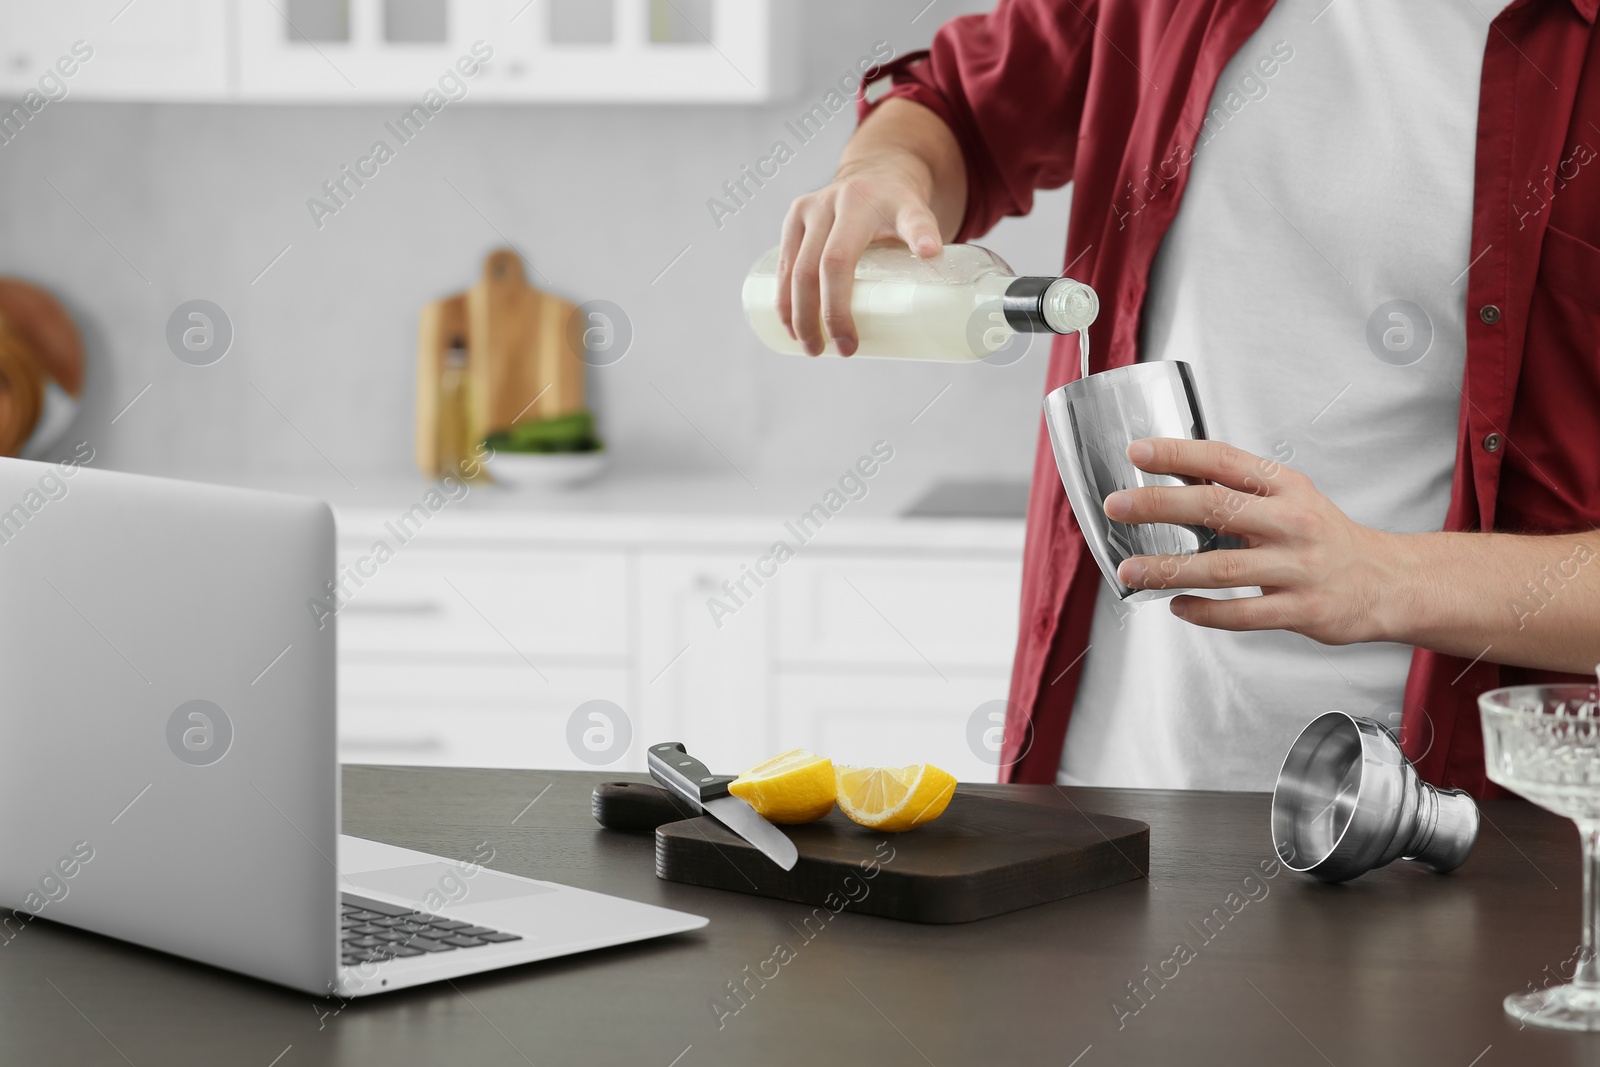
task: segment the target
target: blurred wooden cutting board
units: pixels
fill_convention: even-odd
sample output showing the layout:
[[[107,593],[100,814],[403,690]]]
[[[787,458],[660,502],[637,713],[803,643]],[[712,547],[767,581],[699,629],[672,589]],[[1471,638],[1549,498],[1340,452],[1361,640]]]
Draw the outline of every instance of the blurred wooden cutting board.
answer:
[[[463,293],[424,304],[420,315],[416,407],[415,460],[420,471],[429,478],[443,473],[444,463],[440,455],[440,389],[449,352],[458,338],[464,342],[467,335],[467,295]],[[482,423],[481,416],[473,422],[479,427]],[[481,403],[471,405],[481,410]]]
[[[487,256],[480,279],[467,293],[469,364],[487,402],[486,434],[507,429],[515,422],[564,414],[584,407],[584,362],[567,347],[567,325],[576,308],[571,302],[533,288],[527,283],[521,258],[513,250],[500,249]]]
[[[424,305],[419,326],[419,345],[416,454],[419,468],[431,476],[440,471],[437,443],[440,380],[453,339],[464,338],[468,353],[468,425],[472,441],[524,421],[567,414],[585,407],[585,364],[568,342],[568,326],[576,305],[528,285],[521,257],[512,249],[498,249],[485,259],[479,280],[466,292]]]

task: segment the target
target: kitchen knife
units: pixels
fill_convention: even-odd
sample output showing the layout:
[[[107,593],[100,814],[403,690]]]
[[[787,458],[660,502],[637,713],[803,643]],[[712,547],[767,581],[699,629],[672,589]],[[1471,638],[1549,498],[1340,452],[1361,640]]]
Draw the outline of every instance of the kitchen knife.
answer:
[[[652,777],[683,799],[700,808],[765,855],[785,871],[792,869],[798,860],[797,848],[784,834],[763,818],[745,801],[730,794],[728,788],[735,776],[714,775],[700,762],[689,755],[682,743],[668,742],[651,746],[648,752],[648,768]]]

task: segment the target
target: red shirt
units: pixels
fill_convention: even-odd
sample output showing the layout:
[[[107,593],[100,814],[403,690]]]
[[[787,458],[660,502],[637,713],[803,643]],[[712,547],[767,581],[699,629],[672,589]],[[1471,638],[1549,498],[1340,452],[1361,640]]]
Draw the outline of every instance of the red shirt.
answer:
[[[1482,70],[1467,306],[1467,351],[1455,474],[1445,529],[1546,533],[1588,531],[1600,526],[1600,37],[1592,32],[1599,0],[1514,0],[1490,25]],[[965,156],[969,193],[959,241],[983,235],[1003,216],[1028,213],[1035,190],[1075,183],[1064,264],[1101,294],[1101,316],[1091,329],[1096,370],[1135,363],[1152,260],[1181,203],[1199,131],[1221,70],[1264,20],[1273,0],[1002,0],[990,15],[958,17],[940,29],[930,49],[891,64],[894,95],[932,108],[950,126]],[[1041,426],[1027,522],[1020,632],[1013,670],[1003,763],[1008,781],[1053,782],[1082,670],[1096,596],[1109,595],[1065,500],[1047,437]],[[1589,679],[1416,650],[1406,687],[1401,740],[1426,780],[1488,796],[1476,696],[1498,685]],[[1560,590],[1563,576],[1556,569],[1530,578],[1526,597],[1504,607],[1508,630]],[[1063,336],[1054,342],[1046,390],[1078,377],[1077,341]]]

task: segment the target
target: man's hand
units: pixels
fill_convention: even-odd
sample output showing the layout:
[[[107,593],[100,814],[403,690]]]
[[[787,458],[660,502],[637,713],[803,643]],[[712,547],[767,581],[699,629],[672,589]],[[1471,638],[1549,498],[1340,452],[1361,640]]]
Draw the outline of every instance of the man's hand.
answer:
[[[794,200],[784,222],[778,262],[778,308],[780,319],[811,356],[821,353],[829,336],[836,342],[840,355],[855,353],[859,340],[850,305],[855,269],[866,247],[876,241],[898,238],[922,258],[938,257],[943,247],[938,222],[929,206],[927,184],[904,172],[908,169],[890,162],[843,170],[831,184]]]
[[[1128,450],[1129,459],[1143,471],[1207,480],[1218,484],[1125,490],[1106,497],[1106,515],[1122,523],[1162,522],[1206,527],[1233,535],[1249,546],[1190,555],[1137,557],[1123,562],[1118,577],[1131,588],[1184,588],[1213,589],[1260,586],[1263,596],[1221,601],[1182,595],[1172,601],[1173,614],[1198,625],[1229,630],[1291,629],[1328,645],[1394,639],[1384,614],[1387,595],[1395,589],[1395,536],[1365,527],[1349,519],[1300,472],[1217,441],[1154,439],[1135,442]]]
[[[1105,514],[1123,523],[1164,522],[1203,526],[1234,535],[1249,547],[1178,556],[1140,557],[1123,562],[1118,577],[1131,588],[1227,588],[1260,586],[1264,595],[1224,601],[1181,595],[1171,602],[1174,614],[1197,625],[1228,630],[1290,629],[1329,645],[1378,640],[1400,642],[1468,659],[1578,673],[1591,672],[1600,658],[1600,544],[1600,531],[1541,535],[1470,532],[1392,534],[1365,527],[1349,519],[1300,472],[1219,442],[1151,438],[1131,444],[1127,456],[1141,470],[1217,483],[1120,491],[1105,498]]]
[[[964,215],[967,185],[964,161],[953,133],[931,110],[905,99],[895,98],[884,101],[853,135],[842,156],[837,176],[828,186],[795,199],[784,221],[778,261],[778,310],[780,319],[810,355],[820,354],[831,337],[841,355],[852,355],[860,344],[850,307],[855,269],[865,249],[874,241],[898,238],[923,258],[940,255],[944,240],[954,237]]]

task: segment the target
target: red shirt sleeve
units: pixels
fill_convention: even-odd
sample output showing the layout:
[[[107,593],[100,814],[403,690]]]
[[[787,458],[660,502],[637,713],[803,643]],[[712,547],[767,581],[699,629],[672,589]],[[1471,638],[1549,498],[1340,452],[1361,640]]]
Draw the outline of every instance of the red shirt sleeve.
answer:
[[[955,18],[939,29],[929,50],[909,54],[882,68],[893,81],[891,90],[870,103],[864,93],[858,108],[862,120],[885,99],[903,97],[932,109],[953,131],[966,161],[968,185],[966,211],[958,242],[986,233],[1003,216],[1029,213],[1035,190],[1057,188],[1072,180],[1096,31],[1093,22],[1098,0],[1002,0],[992,13]]]

